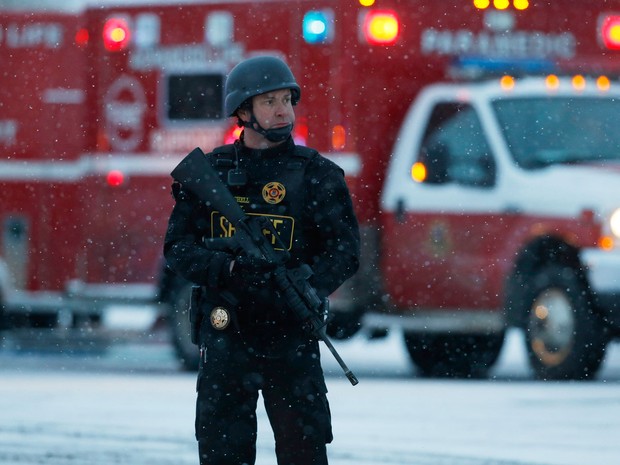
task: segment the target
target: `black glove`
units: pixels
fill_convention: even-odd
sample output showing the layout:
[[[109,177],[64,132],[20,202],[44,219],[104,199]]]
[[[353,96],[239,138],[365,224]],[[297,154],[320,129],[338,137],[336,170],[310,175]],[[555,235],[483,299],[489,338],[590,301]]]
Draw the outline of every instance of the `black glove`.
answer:
[[[271,284],[273,276],[273,272],[276,268],[278,264],[276,262],[260,257],[253,257],[242,255],[234,258],[230,272],[231,283],[236,287],[248,287],[261,288]]]

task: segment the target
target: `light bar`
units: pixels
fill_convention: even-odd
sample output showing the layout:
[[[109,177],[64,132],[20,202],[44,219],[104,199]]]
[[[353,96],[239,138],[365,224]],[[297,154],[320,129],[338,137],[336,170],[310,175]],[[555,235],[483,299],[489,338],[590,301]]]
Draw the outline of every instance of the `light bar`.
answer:
[[[400,26],[398,16],[395,11],[389,10],[369,10],[364,16],[362,23],[362,35],[369,44],[374,45],[392,45],[398,40]]]
[[[309,11],[304,15],[303,22],[303,37],[306,42],[310,44],[324,44],[333,42],[334,18],[333,10],[321,10],[319,11]]]
[[[127,20],[122,17],[110,17],[105,23],[103,27],[103,44],[107,51],[120,51],[126,48],[130,42],[131,38],[131,31]]]
[[[600,30],[600,37],[604,46],[611,50],[620,50],[620,15],[609,15],[602,18],[599,28]]]

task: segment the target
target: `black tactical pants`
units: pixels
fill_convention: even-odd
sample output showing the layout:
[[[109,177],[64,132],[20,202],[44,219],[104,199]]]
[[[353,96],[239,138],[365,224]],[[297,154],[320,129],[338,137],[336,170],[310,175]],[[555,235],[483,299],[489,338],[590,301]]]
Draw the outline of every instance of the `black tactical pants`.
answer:
[[[252,353],[243,343],[238,333],[231,329],[216,333],[211,332],[206,343],[206,355],[199,371],[197,389],[196,437],[199,441],[200,465],[251,465],[255,464],[257,429],[256,410],[259,390],[261,390],[269,420],[274,433],[278,465],[327,465],[326,444],[332,441],[331,416],[326,395],[327,391],[320,363],[318,341],[294,337],[296,341],[282,357],[268,358]]]

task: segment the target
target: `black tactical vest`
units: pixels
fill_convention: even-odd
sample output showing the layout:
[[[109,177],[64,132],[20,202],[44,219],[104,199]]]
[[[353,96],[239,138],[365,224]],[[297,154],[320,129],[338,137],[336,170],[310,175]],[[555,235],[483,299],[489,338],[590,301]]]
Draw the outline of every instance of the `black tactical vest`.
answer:
[[[301,146],[295,146],[295,150],[271,156],[263,156],[252,154],[244,157],[243,152],[236,153],[234,144],[217,147],[209,156],[222,181],[227,185],[246,214],[264,216],[270,219],[281,241],[281,245],[275,239],[271,239],[276,250],[287,249],[291,255],[291,263],[295,264],[300,260],[304,260],[304,254],[309,251],[309,240],[305,231],[309,225],[304,223],[304,214],[308,207],[307,198],[307,188],[304,184],[305,169],[309,161],[318,154],[315,150]],[[210,224],[211,230],[210,238],[225,238],[234,233],[234,227],[218,212],[211,212]],[[244,186],[229,185],[229,176],[238,181],[239,176],[247,178]]]

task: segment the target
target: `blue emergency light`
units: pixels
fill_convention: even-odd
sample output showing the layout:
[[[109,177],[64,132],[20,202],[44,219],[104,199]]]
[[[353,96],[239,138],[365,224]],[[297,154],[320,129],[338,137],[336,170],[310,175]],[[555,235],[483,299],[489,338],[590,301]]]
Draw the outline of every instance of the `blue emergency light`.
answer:
[[[303,22],[303,37],[306,42],[310,44],[324,44],[331,43],[333,39],[334,19],[333,11],[329,10],[319,10],[317,11],[309,11],[304,15]]]
[[[551,61],[546,59],[524,58],[519,58],[511,59],[468,56],[469,57],[458,57],[453,60],[452,65],[453,70],[471,78],[475,78],[494,75],[499,75],[507,73],[518,76],[529,74],[541,75],[557,72],[557,66]]]

